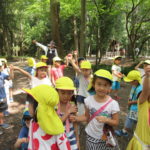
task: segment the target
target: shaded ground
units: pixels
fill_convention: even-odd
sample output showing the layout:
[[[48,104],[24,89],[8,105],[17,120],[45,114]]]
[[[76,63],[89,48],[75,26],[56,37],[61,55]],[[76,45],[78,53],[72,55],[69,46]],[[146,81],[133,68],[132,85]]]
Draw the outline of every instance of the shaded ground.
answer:
[[[20,95],[20,91],[19,89],[23,87],[28,87],[29,83],[28,79],[20,74],[21,73],[16,72],[15,74],[15,78],[13,82],[14,84],[14,100],[15,102],[10,104],[10,111],[11,113],[9,117],[6,117],[6,122],[12,124],[14,127],[12,129],[4,130],[4,134],[0,136],[0,150],[13,150],[13,146],[16,140],[21,127],[21,123],[22,111],[25,106],[25,94],[21,93]],[[121,87],[119,94],[122,98],[123,99],[119,100],[120,110],[121,108],[120,117],[120,121],[118,129],[123,127],[126,116],[127,106],[127,101],[130,89],[130,85],[126,84],[122,82]],[[129,138],[123,138],[125,137],[118,138],[118,141],[120,146],[120,150],[125,150],[126,147],[129,140],[132,135],[130,135]],[[84,150],[85,137],[84,127],[84,125],[80,134],[81,147],[82,149],[80,150]],[[74,73],[71,69],[67,69],[64,73],[70,77],[72,77]],[[19,62],[17,63],[12,63],[14,64],[21,67],[25,66],[25,63],[23,62]]]

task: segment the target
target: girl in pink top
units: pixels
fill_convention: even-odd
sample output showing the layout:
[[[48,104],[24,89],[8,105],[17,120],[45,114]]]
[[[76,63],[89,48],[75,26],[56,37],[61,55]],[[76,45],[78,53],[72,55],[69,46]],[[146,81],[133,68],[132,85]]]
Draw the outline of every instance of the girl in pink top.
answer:
[[[54,57],[53,60],[53,67],[51,69],[51,80],[54,87],[55,85],[55,81],[61,77],[63,77],[63,73],[64,69],[68,66],[68,62],[66,58],[66,64],[62,65],[61,66],[61,62],[62,60],[58,57]]]

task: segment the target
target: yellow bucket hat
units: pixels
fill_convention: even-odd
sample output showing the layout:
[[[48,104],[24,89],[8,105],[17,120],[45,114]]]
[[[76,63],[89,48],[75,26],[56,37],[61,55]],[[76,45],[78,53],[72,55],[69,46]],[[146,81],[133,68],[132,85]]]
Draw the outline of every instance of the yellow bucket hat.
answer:
[[[142,63],[145,64],[149,64],[150,66],[150,60],[146,60]]]
[[[68,77],[62,77],[58,79],[57,79],[55,83],[55,87],[56,89],[69,90],[75,90],[76,89],[72,80]]]
[[[36,65],[36,69],[39,68],[44,67],[48,67],[46,63],[42,62],[38,62]]]
[[[43,59],[47,60],[49,58],[45,55],[41,55],[41,61]]]
[[[102,78],[109,80],[111,82],[112,82],[112,78],[113,80],[112,75],[109,71],[102,69],[100,69],[93,74],[95,75]]]
[[[34,58],[31,57],[27,59],[28,66],[32,67],[35,66],[35,62]]]
[[[34,88],[30,89],[23,89],[26,93],[30,95],[38,102],[37,111],[37,119],[40,126],[45,132],[46,133],[52,135],[57,135],[63,133],[64,133],[64,127],[54,108],[59,102],[59,98],[58,94],[54,88],[48,85],[39,85]]]
[[[123,78],[125,82],[130,82],[136,80],[141,84],[141,80],[142,81],[140,72],[136,70],[133,70],[129,72],[127,76]]]
[[[91,69],[91,63],[89,61],[85,60],[81,62],[80,68],[83,69]]]

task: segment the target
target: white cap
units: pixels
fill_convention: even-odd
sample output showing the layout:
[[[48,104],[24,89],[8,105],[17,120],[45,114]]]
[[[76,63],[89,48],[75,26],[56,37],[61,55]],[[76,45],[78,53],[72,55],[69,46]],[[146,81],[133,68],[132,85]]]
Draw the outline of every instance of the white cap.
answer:
[[[61,61],[61,58],[60,58],[56,56],[56,57],[53,58],[53,61]]]

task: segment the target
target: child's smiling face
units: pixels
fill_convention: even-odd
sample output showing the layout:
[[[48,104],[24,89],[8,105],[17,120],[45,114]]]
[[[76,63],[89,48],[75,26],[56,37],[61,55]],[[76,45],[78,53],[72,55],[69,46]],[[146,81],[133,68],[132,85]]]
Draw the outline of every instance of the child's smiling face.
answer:
[[[41,79],[45,78],[47,75],[47,67],[40,67],[42,68],[38,68],[37,71],[37,77]]]
[[[95,81],[95,83],[93,83],[93,87],[95,88],[96,95],[100,97],[103,97],[110,93],[111,88],[111,84],[109,83],[110,82],[105,79],[101,78],[97,78]]]

